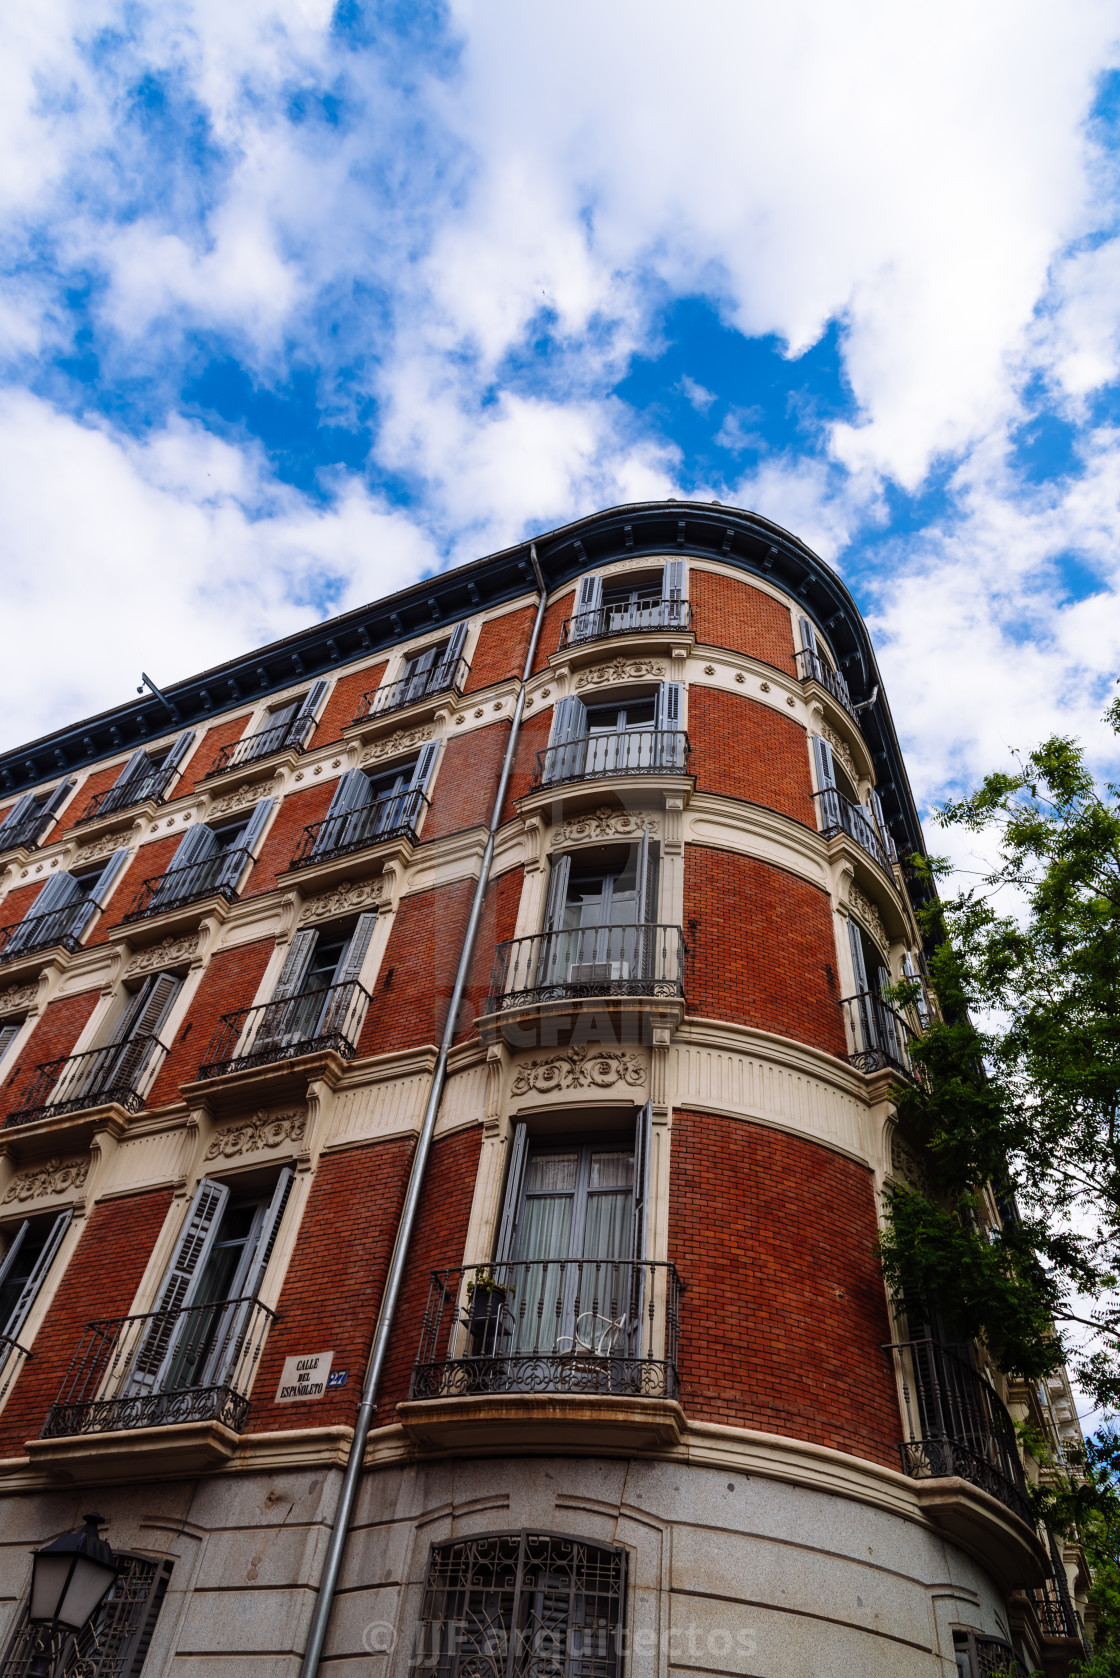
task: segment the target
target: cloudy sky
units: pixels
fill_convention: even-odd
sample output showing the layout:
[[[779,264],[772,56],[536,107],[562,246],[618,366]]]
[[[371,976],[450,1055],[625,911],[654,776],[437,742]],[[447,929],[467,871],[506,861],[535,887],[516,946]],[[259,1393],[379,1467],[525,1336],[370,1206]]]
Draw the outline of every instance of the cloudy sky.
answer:
[[[946,0],[934,9],[889,1],[573,0],[559,8],[496,0],[39,1],[10,9],[0,70],[0,211],[6,279],[0,305],[0,500],[4,569],[3,746],[132,695],[141,667],[166,682],[423,575],[618,501],[668,494],[736,502],[786,524],[843,571],[872,623],[918,795],[925,802],[1058,727],[1086,737],[1103,766],[1110,748],[1097,720],[1120,672],[1120,52],[1117,8],[1087,0]]]

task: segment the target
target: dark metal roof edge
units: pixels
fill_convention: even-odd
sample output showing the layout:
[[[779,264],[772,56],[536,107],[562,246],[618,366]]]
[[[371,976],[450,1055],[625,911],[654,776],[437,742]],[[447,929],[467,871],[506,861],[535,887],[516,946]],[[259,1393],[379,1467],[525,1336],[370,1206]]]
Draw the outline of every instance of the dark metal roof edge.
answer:
[[[842,578],[794,534],[760,514],[711,502],[668,500],[619,505],[581,517],[555,529],[453,568],[164,688],[178,715],[173,717],[151,696],[128,702],[0,754],[0,790],[25,790],[188,725],[205,726],[222,714],[309,677],[342,669],[423,633],[517,598],[535,587],[527,554],[534,541],[550,588],[557,588],[597,565],[646,552],[716,559],[758,576],[769,576],[816,623],[839,655],[856,699],[865,698],[879,685],[878,703],[864,715],[864,732],[873,751],[888,813],[905,828],[904,847],[925,851],[920,822],[869,634],[857,605]]]

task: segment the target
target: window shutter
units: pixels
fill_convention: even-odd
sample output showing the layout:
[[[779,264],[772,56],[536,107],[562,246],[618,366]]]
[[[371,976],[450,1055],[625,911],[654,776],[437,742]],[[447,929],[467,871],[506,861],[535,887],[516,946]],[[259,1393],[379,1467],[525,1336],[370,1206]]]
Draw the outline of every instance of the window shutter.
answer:
[[[11,807],[0,826],[0,843],[3,843],[6,833],[10,838],[22,824],[24,820],[38,804],[37,794],[26,793],[19,797]]]
[[[648,1102],[637,1114],[635,1127],[634,1186],[631,1249],[631,1256],[634,1262],[644,1262],[647,1254],[647,1217],[652,1127],[652,1102]]]
[[[570,696],[557,701],[554,707],[548,747],[545,760],[544,783],[575,778],[582,773],[586,760],[588,733],[588,722],[586,708],[579,696]]]
[[[115,1039],[121,1045],[120,1052],[101,1066],[95,1076],[102,1088],[139,1090],[141,1078],[154,1059],[155,1049],[149,1039],[156,1038],[182,986],[182,981],[175,975],[164,973],[150,976],[134,999],[122,1022]]]
[[[176,738],[167,757],[161,766],[152,774],[144,795],[148,797],[157,796],[167,789],[174,774],[184,760],[194,741],[197,732],[193,728],[182,731]]]
[[[570,639],[576,641],[594,637],[599,631],[599,614],[602,602],[602,578],[597,574],[587,574],[580,579],[576,595]]]
[[[2,1332],[15,1341],[32,1308],[73,1216],[72,1210],[68,1209],[56,1217],[43,1248],[30,1273]],[[0,1281],[17,1251],[18,1238],[10,1250],[0,1274]],[[27,1229],[26,1223],[20,1233]]]
[[[466,620],[455,625],[433,681],[433,688],[449,683],[453,680],[458,663],[462,656],[469,625]]]
[[[294,1179],[294,1171],[286,1166],[281,1171],[269,1205],[260,1212],[256,1231],[231,1282],[226,1298],[245,1302],[219,1314],[216,1321],[217,1339],[202,1373],[202,1385],[221,1386],[228,1381],[244,1348],[246,1332],[250,1324],[251,1302],[257,1298],[267,1270]]]
[[[246,862],[246,853],[253,857],[277,800],[271,797],[258,801],[247,826],[223,858],[215,883],[217,887],[236,888]]]
[[[662,599],[667,602],[680,602],[683,596],[684,563],[680,560],[670,560],[664,564],[662,579]]]
[[[517,1222],[523,1187],[528,1151],[528,1137],[526,1123],[517,1123],[513,1127],[505,1196],[495,1252],[495,1264],[512,1261],[517,1233]]]
[[[836,783],[831,744],[818,735],[812,736],[816,765],[818,785],[818,790],[835,789]]]
[[[923,1030],[928,1027],[929,1019],[929,1012],[923,980],[916,967],[910,952],[906,951],[903,956],[903,967],[906,980],[918,986],[918,993],[914,1004]]]
[[[870,989],[864,958],[861,933],[854,920],[849,919],[848,924],[849,940],[854,977],[857,993],[867,993]]]
[[[571,862],[571,854],[563,854],[552,859],[545,916],[545,932],[558,931],[562,925],[566,901]]]
[[[43,889],[30,906],[24,918],[25,921],[63,908],[68,904],[81,896],[81,885],[69,873],[61,872],[51,875]]]
[[[36,839],[41,839],[46,829],[47,823],[57,812],[68,797],[75,784],[73,777],[62,781],[50,794],[41,807]]]
[[[184,834],[169,863],[168,873],[203,862],[218,854],[220,848],[218,839],[211,829],[202,822],[193,826]]]
[[[0,1026],[0,1062],[1,1064],[5,1055],[22,1028],[20,1023],[8,1023]]]
[[[897,859],[897,852],[891,831],[885,816],[879,795],[873,787],[869,793],[869,802],[882,840],[892,861]]]
[[[258,1231],[244,1276],[238,1288],[239,1295],[255,1299],[259,1295],[294,1181],[294,1171],[286,1166],[281,1171],[272,1197]]]
[[[336,985],[358,981],[378,918],[376,911],[360,915],[355,930],[340,959],[333,981]]]
[[[683,740],[665,737],[679,735],[682,730],[683,700],[683,687],[681,683],[665,682],[658,687],[655,726],[661,736],[658,741],[655,762],[661,768],[683,768]]]
[[[159,1289],[153,1316],[140,1342],[127,1384],[129,1392],[149,1392],[157,1390],[174,1357],[185,1319],[176,1315],[191,1303],[216,1236],[222,1214],[228,1202],[229,1190],[224,1184],[203,1178],[198,1185],[174,1254]]]
[[[288,952],[270,999],[274,1003],[288,1000],[299,992],[311,963],[319,936],[317,929],[310,928],[296,932],[292,937]]]
[[[818,655],[818,645],[814,626],[806,616],[800,616],[799,621],[802,648],[814,658]]]
[[[133,1012],[127,1028],[127,1039],[132,1040],[143,1037],[157,1035],[165,1020],[184,982],[175,974],[161,973],[150,977],[140,994],[143,999],[139,1007]]]
[[[122,788],[145,776],[149,768],[149,759],[147,750],[142,749],[135,752],[128,758],[113,786]]]
[[[331,818],[340,818],[347,813],[362,808],[370,802],[370,784],[367,776],[361,769],[355,768],[346,771],[339,779],[325,820],[321,826],[313,848],[313,854],[326,850],[330,850],[345,840],[349,831],[349,824]]]
[[[430,743],[422,746],[411,777],[410,790],[418,790],[425,794],[431,779],[439,749],[439,743]]]
[[[333,987],[347,986],[345,990],[333,989],[316,1035],[325,1035],[340,1031],[352,1042],[356,1043],[356,1032],[360,1022],[359,1005],[362,999],[348,988],[359,980],[363,963],[378,919],[377,912],[360,915],[355,930],[341,955],[331,983]]]
[[[291,735],[291,742],[305,747],[311,736],[330,687],[329,681],[325,679],[317,679],[312,685],[304,699],[296,716]]]

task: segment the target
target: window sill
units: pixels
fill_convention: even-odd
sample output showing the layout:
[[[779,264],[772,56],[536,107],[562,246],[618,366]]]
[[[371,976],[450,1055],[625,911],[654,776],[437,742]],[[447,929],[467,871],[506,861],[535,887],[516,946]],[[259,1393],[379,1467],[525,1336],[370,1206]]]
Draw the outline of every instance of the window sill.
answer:
[[[686,1006],[684,996],[616,996],[602,995],[527,1003],[477,1017],[475,1026],[483,1043],[488,1045],[505,1039],[513,1049],[563,1046],[573,1039],[590,1046],[632,1047],[653,1045],[656,1031],[675,1031],[683,1022]]]
[[[933,1526],[971,1553],[985,1570],[996,1578],[1004,1592],[1041,1584],[1049,1574],[1051,1561],[1036,1533],[996,1498],[962,1478],[951,1476],[910,1481],[921,1510]]]
[[[107,834],[119,832],[122,845],[127,843],[132,830],[138,836],[143,832],[144,826],[162,812],[166,800],[160,797],[121,807],[104,815],[97,815],[87,822],[77,821],[65,834],[66,839],[75,843],[80,852]]]
[[[0,1129],[0,1153],[18,1163],[35,1160],[86,1147],[95,1135],[102,1134],[114,1140],[122,1136],[135,1116],[116,1101],[14,1125],[4,1124]]]
[[[573,641],[549,656],[549,667],[558,675],[563,671],[597,665],[629,664],[659,656],[683,663],[697,642],[696,632],[691,629],[659,626],[648,629],[634,628],[595,639]],[[638,680],[658,681],[671,672],[651,673],[639,672],[632,676],[621,670],[615,679],[619,682]]]
[[[333,1049],[325,1049],[287,1059],[231,1069],[180,1086],[181,1096],[194,1108],[205,1108],[216,1117],[240,1110],[249,1102],[265,1105],[295,1099],[306,1100],[309,1084],[322,1082],[333,1090],[351,1065]]]
[[[660,1450],[680,1444],[687,1428],[684,1411],[675,1400],[554,1393],[550,1394],[513,1394],[403,1402],[397,1405],[397,1416],[414,1447],[425,1452],[497,1454],[526,1450],[550,1453],[569,1448],[605,1454],[627,1454],[643,1450]]]
[[[302,748],[286,746],[213,774],[202,776],[197,787],[198,793],[204,793],[208,796],[207,816],[215,814],[213,805],[229,792],[245,787],[251,787],[270,780],[283,772],[287,777],[295,772],[305,754]]]
[[[29,1441],[24,1444],[31,1466],[54,1480],[70,1484],[88,1484],[187,1476],[226,1465],[237,1452],[242,1437],[217,1421],[207,1421]]]

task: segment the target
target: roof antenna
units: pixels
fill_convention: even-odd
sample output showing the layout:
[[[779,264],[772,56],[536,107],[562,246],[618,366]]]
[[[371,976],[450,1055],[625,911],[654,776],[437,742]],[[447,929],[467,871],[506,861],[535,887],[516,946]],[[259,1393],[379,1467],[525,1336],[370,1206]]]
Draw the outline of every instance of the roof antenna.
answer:
[[[180,713],[172,701],[161,691],[147,674],[142,671],[142,683],[136,690],[138,694],[143,694],[145,686],[162,702],[176,722],[181,721]]]

